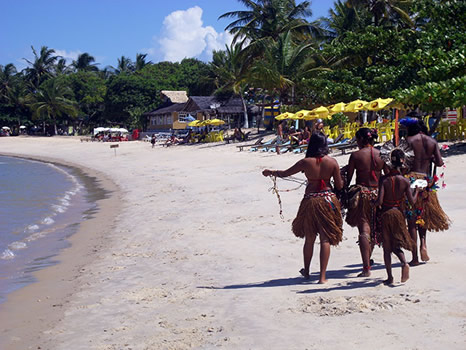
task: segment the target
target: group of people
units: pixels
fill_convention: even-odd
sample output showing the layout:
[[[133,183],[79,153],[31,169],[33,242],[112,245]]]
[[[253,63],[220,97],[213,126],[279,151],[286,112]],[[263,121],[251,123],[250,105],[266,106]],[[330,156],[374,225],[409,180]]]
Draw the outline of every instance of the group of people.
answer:
[[[287,177],[300,172],[304,173],[308,182],[304,196],[292,225],[292,231],[298,237],[305,239],[303,250],[304,266],[300,271],[304,278],[309,279],[314,243],[318,234],[320,236],[320,283],[326,283],[326,271],[330,253],[330,246],[338,245],[342,241],[343,227],[342,206],[347,210],[346,221],[351,227],[357,227],[359,234],[358,240],[363,268],[360,277],[368,277],[371,273],[371,255],[375,245],[383,245],[385,267],[387,272],[386,284],[393,284],[391,254],[393,253],[401,260],[401,282],[409,280],[409,268],[420,264],[417,246],[417,233],[420,238],[420,257],[422,261],[428,261],[426,238],[426,231],[443,231],[449,228],[450,220],[440,206],[436,193],[438,177],[432,175],[432,166],[442,166],[443,162],[437,142],[427,134],[422,121],[415,118],[405,118],[399,123],[407,128],[407,137],[397,145],[390,141],[384,144],[380,151],[373,146],[378,137],[377,131],[366,128],[359,129],[356,135],[359,150],[351,154],[348,165],[340,169],[336,160],[328,155],[329,151],[325,134],[315,130],[310,137],[306,156],[287,170],[263,170],[263,176]],[[408,264],[402,249],[411,251],[412,259]],[[350,186],[354,174],[356,174],[355,185]]]
[[[277,154],[280,154],[280,146],[284,144],[285,142],[290,141],[291,146],[295,145],[296,146],[306,145],[309,144],[310,138],[312,133],[319,132],[323,132],[324,124],[321,119],[317,119],[311,126],[307,125],[302,129],[296,129],[293,127],[288,127],[288,124],[286,120],[280,122],[277,127],[277,149],[276,147]]]

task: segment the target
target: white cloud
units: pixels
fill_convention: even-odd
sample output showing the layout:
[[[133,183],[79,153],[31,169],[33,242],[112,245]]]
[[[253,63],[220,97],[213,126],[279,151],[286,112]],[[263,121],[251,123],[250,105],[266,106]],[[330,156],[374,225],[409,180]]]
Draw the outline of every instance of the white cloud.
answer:
[[[232,35],[227,32],[217,33],[213,27],[203,25],[202,17],[203,11],[200,7],[197,6],[184,10],[175,11],[164,18],[162,36],[158,41],[162,55],[164,60],[175,62],[187,58],[195,57],[210,60],[212,56],[212,50],[225,49],[225,44],[229,45],[232,40]],[[147,52],[153,55],[157,50],[148,48]]]
[[[78,50],[79,51],[71,51],[61,50],[55,49],[55,55],[63,57],[67,62],[69,64],[74,60],[76,60],[79,55],[83,53],[82,52]]]

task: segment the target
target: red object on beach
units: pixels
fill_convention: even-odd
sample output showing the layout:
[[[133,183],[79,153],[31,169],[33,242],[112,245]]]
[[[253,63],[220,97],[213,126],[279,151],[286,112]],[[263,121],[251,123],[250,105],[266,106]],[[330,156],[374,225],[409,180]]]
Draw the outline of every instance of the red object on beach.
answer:
[[[399,117],[398,111],[396,108],[395,113],[395,146],[398,146],[399,144],[399,123],[398,125]]]
[[[139,138],[139,131],[138,129],[134,129],[132,133],[132,140],[138,140]]]

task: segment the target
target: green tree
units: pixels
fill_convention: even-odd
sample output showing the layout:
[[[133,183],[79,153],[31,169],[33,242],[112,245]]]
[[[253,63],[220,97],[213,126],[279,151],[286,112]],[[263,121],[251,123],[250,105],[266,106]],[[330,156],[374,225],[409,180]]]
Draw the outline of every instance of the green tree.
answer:
[[[320,28],[315,23],[311,24],[305,18],[310,17],[312,14],[309,1],[304,1],[297,5],[295,0],[237,0],[247,8],[247,10],[237,11],[233,11],[223,14],[218,18],[234,18],[235,20],[224,29],[235,35],[234,42],[244,37],[253,40],[264,38],[271,38],[276,40],[280,34],[291,31],[296,34],[315,34],[320,32]]]
[[[42,84],[34,95],[33,101],[30,105],[36,117],[40,117],[45,118],[53,123],[55,134],[57,134],[57,118],[64,115],[73,117],[77,117],[77,110],[75,102],[70,99],[72,92],[70,88],[62,84],[56,79],[50,79],[50,80]]]
[[[59,57],[55,55],[55,50],[49,48],[45,46],[42,46],[39,55],[36,51],[33,46],[31,46],[34,56],[34,62],[27,59],[24,59],[30,66],[25,69],[25,76],[26,80],[30,83],[33,90],[37,89],[44,81],[52,77],[53,77],[54,67],[55,63]]]
[[[136,60],[134,66],[135,71],[139,71],[143,69],[146,65],[152,64],[152,62],[151,61],[147,62],[146,60],[147,56],[147,54],[136,54]]]
[[[94,62],[96,61],[94,57],[87,53],[83,53],[78,56],[76,60],[73,61],[72,65],[75,70],[75,71],[79,72],[80,71],[91,71],[95,72],[99,70],[97,66],[98,64]]]

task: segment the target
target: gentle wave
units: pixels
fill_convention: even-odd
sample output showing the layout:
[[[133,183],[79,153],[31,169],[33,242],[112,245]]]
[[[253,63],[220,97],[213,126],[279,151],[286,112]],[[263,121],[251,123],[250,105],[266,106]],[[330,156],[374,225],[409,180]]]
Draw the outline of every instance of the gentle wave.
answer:
[[[5,249],[0,256],[0,259],[5,260],[9,260],[14,258],[15,256],[15,254],[9,249]]]

